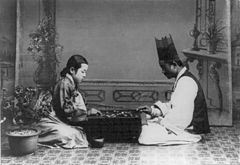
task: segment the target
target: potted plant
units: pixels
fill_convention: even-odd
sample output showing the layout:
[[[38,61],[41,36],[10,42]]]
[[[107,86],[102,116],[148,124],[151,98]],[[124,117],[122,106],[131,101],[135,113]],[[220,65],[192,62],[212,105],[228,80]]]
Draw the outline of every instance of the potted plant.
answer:
[[[32,87],[25,87],[19,86],[15,88],[14,97],[6,97],[6,90],[3,91],[3,97],[1,107],[2,111],[1,117],[9,120],[12,125],[11,128],[6,131],[6,135],[8,136],[9,144],[11,150],[14,155],[23,155],[28,154],[34,152],[37,148],[38,134],[39,136],[40,131],[35,127],[35,123],[39,121],[42,117],[46,117],[50,113],[51,109],[51,95],[43,95],[42,93],[38,94],[37,89]]]
[[[209,53],[214,54],[216,53],[217,49],[220,45],[225,43],[224,30],[225,28],[226,27],[221,25],[220,20],[218,20],[214,23],[209,24],[209,25],[206,32],[203,35],[206,40],[208,45],[208,49]]]
[[[38,65],[36,70],[34,74],[34,80],[38,86],[43,87],[49,87],[54,85],[56,80],[56,66],[59,62],[59,57],[64,47],[57,43],[57,34],[54,21],[52,17],[53,16],[45,16],[40,22],[35,30],[29,34],[30,40],[30,41],[29,45],[27,49],[29,54],[33,56],[34,61],[36,61]]]

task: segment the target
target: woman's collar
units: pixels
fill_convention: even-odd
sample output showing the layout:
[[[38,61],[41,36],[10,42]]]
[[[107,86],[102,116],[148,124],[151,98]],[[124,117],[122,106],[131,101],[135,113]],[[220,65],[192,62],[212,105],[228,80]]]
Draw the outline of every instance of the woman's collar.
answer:
[[[75,85],[74,81],[72,77],[68,72],[66,75],[66,78],[68,78],[74,86],[75,86]]]

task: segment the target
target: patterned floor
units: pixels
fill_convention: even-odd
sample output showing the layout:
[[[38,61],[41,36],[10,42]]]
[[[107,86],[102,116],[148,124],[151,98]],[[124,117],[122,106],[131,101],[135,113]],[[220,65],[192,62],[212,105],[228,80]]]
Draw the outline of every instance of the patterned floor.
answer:
[[[49,165],[88,165],[176,165],[240,165],[240,122],[234,124],[234,127],[211,127],[212,132],[205,137],[202,141],[196,144],[172,146],[141,146],[137,144],[129,143],[107,143],[102,149],[95,149],[91,148],[67,150],[61,149],[51,149],[43,147],[39,147],[35,153],[20,157],[15,157],[11,155],[6,141],[2,143],[1,162],[2,165]]]

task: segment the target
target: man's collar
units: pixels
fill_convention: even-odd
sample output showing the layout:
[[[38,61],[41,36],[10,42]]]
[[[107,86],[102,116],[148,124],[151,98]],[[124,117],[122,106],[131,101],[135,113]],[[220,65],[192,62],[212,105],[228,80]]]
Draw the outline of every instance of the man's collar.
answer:
[[[183,67],[180,71],[177,76],[176,81],[184,74],[187,69],[186,67]]]

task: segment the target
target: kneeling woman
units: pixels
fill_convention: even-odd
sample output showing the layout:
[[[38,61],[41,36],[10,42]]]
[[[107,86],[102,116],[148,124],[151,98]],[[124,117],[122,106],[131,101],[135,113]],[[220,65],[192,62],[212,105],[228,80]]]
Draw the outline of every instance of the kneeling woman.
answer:
[[[86,135],[82,127],[70,125],[74,122],[77,121],[85,120],[87,113],[87,109],[85,105],[84,100],[79,90],[79,85],[85,77],[88,69],[88,62],[83,56],[79,55],[74,55],[69,58],[66,66],[61,73],[61,79],[55,86],[52,100],[53,110],[49,116],[45,118],[41,119],[38,125],[41,131],[39,138],[39,143],[44,145],[57,146],[64,148],[71,148],[88,147],[88,143]],[[97,110],[91,110],[92,113],[97,113]]]

